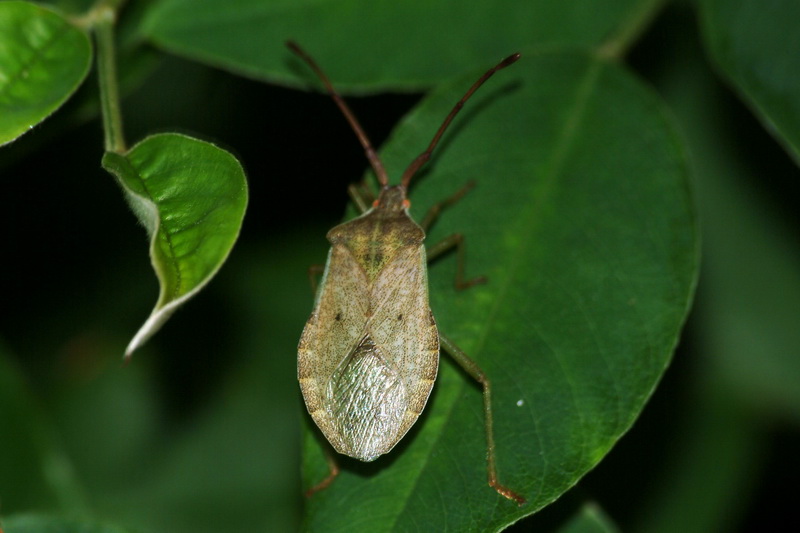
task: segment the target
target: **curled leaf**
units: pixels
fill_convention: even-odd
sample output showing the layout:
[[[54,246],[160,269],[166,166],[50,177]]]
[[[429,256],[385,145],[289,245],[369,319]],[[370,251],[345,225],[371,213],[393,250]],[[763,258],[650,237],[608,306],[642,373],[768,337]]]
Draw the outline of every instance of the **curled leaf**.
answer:
[[[150,249],[151,261],[160,285],[160,293],[155,308],[131,341],[126,351],[127,358],[157,331],[176,309],[202,289],[221,267],[238,237],[247,201],[247,187],[243,168],[231,154],[209,143],[178,134],[162,134],[149,137],[123,155],[107,151],[103,159],[103,166],[117,178],[132,209],[145,227],[151,240]]]

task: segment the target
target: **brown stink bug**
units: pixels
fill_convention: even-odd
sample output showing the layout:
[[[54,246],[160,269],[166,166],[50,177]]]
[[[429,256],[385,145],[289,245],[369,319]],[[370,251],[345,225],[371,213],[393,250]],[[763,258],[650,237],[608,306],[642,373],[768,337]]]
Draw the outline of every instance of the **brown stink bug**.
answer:
[[[437,374],[440,344],[483,388],[489,484],[501,495],[522,505],[526,500],[498,482],[495,464],[490,383],[483,371],[449,339],[439,334],[428,300],[427,260],[456,246],[459,258],[456,286],[462,289],[484,279],[463,280],[463,240],[458,233],[427,251],[424,245],[425,231],[443,207],[455,201],[466,192],[466,188],[448,200],[433,207],[419,226],[409,215],[408,184],[417,171],[427,162],[447,127],[473,93],[497,71],[515,62],[520,54],[509,56],[479,78],[450,112],[428,146],[405,170],[399,185],[391,185],[382,163],[356,118],[313,59],[296,44],[289,41],[288,46],[314,70],[358,136],[381,187],[379,195],[370,208],[357,188],[350,187],[355,201],[364,214],[330,230],[327,236],[332,245],[312,313],[306,324],[298,346],[298,376],[305,403],[312,418],[337,452],[365,461],[371,461],[390,451],[416,421],[425,406]],[[329,455],[330,475],[306,493],[311,494],[329,485],[339,471],[335,461]]]

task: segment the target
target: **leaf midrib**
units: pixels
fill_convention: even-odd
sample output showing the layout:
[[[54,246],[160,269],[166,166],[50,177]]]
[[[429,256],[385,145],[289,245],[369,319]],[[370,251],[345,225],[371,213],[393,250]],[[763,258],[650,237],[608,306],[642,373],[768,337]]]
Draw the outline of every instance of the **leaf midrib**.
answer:
[[[573,107],[562,129],[562,133],[555,144],[548,171],[544,176],[541,182],[548,186],[544,189],[549,189],[554,185],[571,146],[576,137],[577,128],[603,64],[598,59],[593,59],[582,81],[578,86]],[[518,250],[527,249],[527,245],[533,238],[534,231],[530,231],[539,211],[537,207],[543,204],[546,195],[540,194],[530,210],[530,215],[522,220],[528,223],[518,223],[518,227],[523,226],[529,229],[523,232],[518,232],[522,237],[517,252],[510,255],[508,274],[500,284],[493,305],[491,305],[483,335],[478,338],[475,351],[479,353],[488,343],[489,332],[496,316],[505,304],[505,296],[512,290],[514,275],[523,265],[523,254]],[[420,468],[416,469],[416,475],[410,484],[402,505],[398,510],[388,531],[397,530],[398,519],[406,510],[412,494],[429,462],[432,454],[428,453]],[[429,449],[434,449],[443,437],[444,429],[443,424]],[[452,401],[448,407],[446,420],[450,420],[450,414],[458,402]],[[456,391],[454,398],[461,394],[464,387],[463,383],[455,385]],[[542,485],[546,476],[542,476]],[[542,492],[541,484],[538,493]],[[538,191],[543,189],[540,185]]]

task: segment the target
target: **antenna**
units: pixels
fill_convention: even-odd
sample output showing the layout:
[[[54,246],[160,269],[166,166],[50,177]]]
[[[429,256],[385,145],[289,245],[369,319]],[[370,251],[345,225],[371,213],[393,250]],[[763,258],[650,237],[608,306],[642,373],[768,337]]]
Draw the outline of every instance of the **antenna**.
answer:
[[[463,107],[466,102],[481,85],[485,82],[496,72],[516,62],[520,57],[520,53],[516,53],[504,59],[481,76],[470,88],[456,104],[437,131],[427,149],[414,159],[404,172],[401,179],[401,186],[407,187],[411,179],[416,173],[431,157],[433,151],[437,145],[440,139],[454,118]]]
[[[371,165],[381,186],[388,186],[389,182],[388,176],[384,167],[380,159],[366,134],[353,113],[342,98],[335,89],[328,78],[312,58],[298,45],[292,41],[287,41],[286,46],[307,63],[320,79],[331,96],[347,120],[357,136],[364,149],[365,154]],[[484,78],[489,77],[485,74]]]

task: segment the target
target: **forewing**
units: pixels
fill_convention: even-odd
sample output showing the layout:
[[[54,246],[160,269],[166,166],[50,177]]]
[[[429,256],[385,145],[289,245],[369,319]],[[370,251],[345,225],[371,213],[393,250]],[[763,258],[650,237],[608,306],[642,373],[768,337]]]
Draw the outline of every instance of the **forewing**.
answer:
[[[341,436],[330,414],[324,407],[324,398],[327,386],[336,370],[351,353],[357,345],[365,328],[369,302],[368,285],[364,272],[348,250],[343,245],[334,245],[331,250],[315,308],[306,324],[298,346],[298,377],[307,408],[312,417],[334,447],[339,450],[341,446]]]
[[[369,328],[372,339],[385,358],[387,366],[397,370],[406,391],[407,399],[404,420],[395,440],[400,439],[410,427],[424,408],[436,377],[438,367],[439,339],[434,319],[429,306],[428,296],[426,259],[423,246],[409,246],[398,251],[393,261],[384,268],[372,287],[373,308]]]

